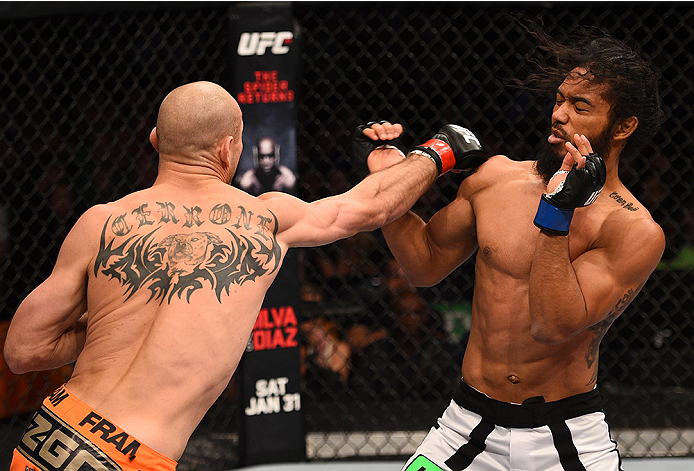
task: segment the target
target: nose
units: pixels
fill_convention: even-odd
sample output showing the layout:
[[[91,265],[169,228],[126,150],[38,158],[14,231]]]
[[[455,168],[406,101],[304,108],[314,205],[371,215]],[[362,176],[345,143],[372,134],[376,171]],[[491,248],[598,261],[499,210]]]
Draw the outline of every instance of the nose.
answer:
[[[179,241],[177,244],[176,250],[181,253],[189,254],[192,250],[191,246],[188,242],[184,241]]]
[[[566,101],[560,104],[555,104],[552,115],[552,123],[560,123],[565,124],[568,120],[568,110]]]

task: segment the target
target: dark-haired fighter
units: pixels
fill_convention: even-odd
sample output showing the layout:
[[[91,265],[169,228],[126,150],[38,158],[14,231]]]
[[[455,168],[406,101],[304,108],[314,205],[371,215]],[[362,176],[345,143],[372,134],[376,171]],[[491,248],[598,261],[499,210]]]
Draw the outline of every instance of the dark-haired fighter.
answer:
[[[489,159],[461,183],[456,199],[425,222],[412,212],[382,229],[389,246],[411,283],[421,286],[434,286],[477,251],[471,329],[462,365],[462,380],[452,402],[405,467],[406,471],[461,470],[613,471],[620,468],[619,453],[609,434],[596,384],[598,368],[598,347],[607,329],[639,292],[661,258],[665,243],[664,232],[618,178],[620,155],[633,152],[656,131],[660,118],[658,91],[652,70],[626,46],[608,37],[591,38],[570,48],[545,39],[547,48],[558,56],[560,67],[545,79],[557,91],[546,151],[535,161],[514,161],[500,154]],[[441,141],[429,145],[427,152],[448,152]]]

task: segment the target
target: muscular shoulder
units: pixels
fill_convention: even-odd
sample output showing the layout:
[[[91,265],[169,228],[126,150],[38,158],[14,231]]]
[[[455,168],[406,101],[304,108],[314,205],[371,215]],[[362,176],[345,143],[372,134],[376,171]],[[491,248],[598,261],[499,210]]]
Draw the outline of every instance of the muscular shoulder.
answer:
[[[664,246],[664,234],[660,225],[655,222],[650,213],[639,201],[629,194],[630,200],[624,200],[617,192],[612,192],[605,195],[608,198],[615,200],[606,202],[611,207],[605,222],[608,229],[617,232],[621,232],[626,236],[631,236],[635,240],[648,240],[654,243],[662,242]]]
[[[620,191],[606,191],[601,195],[600,208],[602,208],[603,217],[600,226],[599,243],[607,247],[612,247],[615,253],[624,254],[631,254],[645,264],[655,266],[662,256],[665,246],[665,238],[663,230],[658,223],[654,221],[649,211],[625,188]]]
[[[520,179],[527,179],[532,175],[533,167],[533,161],[515,161],[510,159],[504,155],[496,155],[491,157],[483,164],[471,175],[464,180],[460,188],[460,192],[470,196],[477,192],[498,184],[505,184],[512,181]]]
[[[105,219],[106,219],[111,212],[108,204],[100,204],[91,207],[81,215],[71,230],[69,236],[71,238],[80,240],[80,243],[88,245],[95,240]]]
[[[307,210],[308,204],[300,199],[290,194],[276,191],[273,191],[264,193],[258,197],[266,206],[277,218],[277,229],[278,235],[282,234],[287,228],[293,227],[297,220],[301,219]]]

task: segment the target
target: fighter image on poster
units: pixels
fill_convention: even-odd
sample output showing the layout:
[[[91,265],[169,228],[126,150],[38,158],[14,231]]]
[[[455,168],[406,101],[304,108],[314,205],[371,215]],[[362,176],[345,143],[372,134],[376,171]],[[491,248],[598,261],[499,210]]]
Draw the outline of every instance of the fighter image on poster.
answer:
[[[265,136],[260,138],[253,147],[253,167],[247,170],[236,177],[236,185],[241,189],[255,196],[270,191],[277,191],[289,193],[293,193],[295,188],[296,181],[296,177],[293,171],[289,168],[280,164],[280,145],[271,137]]]

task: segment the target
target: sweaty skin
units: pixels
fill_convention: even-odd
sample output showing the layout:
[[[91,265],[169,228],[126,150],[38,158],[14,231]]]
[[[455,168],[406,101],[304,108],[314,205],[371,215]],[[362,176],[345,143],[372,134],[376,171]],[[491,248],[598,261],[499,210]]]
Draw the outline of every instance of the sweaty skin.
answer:
[[[430,286],[439,282],[479,249],[476,258],[471,330],[462,366],[462,376],[469,385],[497,400],[516,403],[537,395],[551,401],[592,390],[597,380],[598,347],[608,328],[638,293],[662,256],[665,241],[663,232],[640,202],[627,190],[618,177],[618,156],[638,122],[633,116],[607,129],[607,117],[610,106],[602,94],[602,87],[569,75],[559,88],[552,118],[552,132],[547,142],[555,147],[563,169],[569,170],[573,164],[586,165],[583,156],[591,152],[590,139],[606,131],[611,132],[611,142],[606,154],[607,180],[600,196],[589,206],[576,209],[568,236],[554,236],[540,231],[533,223],[541,195],[549,190],[546,182],[537,174],[532,161],[513,161],[501,155],[492,157],[462,182],[455,200],[438,212],[427,223],[411,212],[382,229],[388,245],[410,281],[418,286]],[[559,182],[552,178],[550,186],[555,187]]]
[[[5,359],[15,373],[52,368],[77,360],[66,389],[145,445],[178,461],[192,432],[231,379],[247,343],[265,295],[290,247],[321,245],[384,225],[403,214],[436,179],[436,167],[429,159],[415,157],[369,177],[346,193],[309,203],[282,193],[267,193],[257,198],[229,185],[242,150],[242,120],[239,105],[224,89],[206,81],[181,86],[164,99],[150,140],[160,154],[159,175],[153,186],[110,203],[93,207],[82,216],[66,238],[51,276],[25,299],[14,316],[5,344]],[[385,124],[372,131],[385,139],[392,138],[395,126]]]

